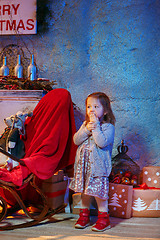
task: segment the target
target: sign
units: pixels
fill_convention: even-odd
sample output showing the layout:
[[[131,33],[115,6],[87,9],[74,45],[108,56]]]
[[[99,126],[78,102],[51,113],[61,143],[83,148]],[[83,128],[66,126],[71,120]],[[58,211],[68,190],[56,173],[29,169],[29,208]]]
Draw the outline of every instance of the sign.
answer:
[[[0,35],[7,35],[26,34],[36,34],[37,30],[36,11],[37,7],[36,6],[36,0],[0,0]]]

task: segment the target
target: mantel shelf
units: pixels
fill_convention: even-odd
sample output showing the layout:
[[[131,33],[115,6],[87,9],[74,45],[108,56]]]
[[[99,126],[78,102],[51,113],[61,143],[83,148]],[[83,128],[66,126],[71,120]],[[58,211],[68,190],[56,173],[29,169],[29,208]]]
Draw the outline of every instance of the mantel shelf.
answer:
[[[0,90],[0,101],[6,100],[7,101],[17,100],[20,99],[22,101],[34,101],[34,100],[36,101],[41,99],[42,97],[43,90]]]

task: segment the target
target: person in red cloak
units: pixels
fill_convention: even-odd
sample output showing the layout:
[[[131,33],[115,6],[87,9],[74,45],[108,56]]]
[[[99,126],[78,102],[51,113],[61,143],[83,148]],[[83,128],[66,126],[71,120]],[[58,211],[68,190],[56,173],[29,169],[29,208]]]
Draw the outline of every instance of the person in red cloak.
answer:
[[[73,142],[73,136],[76,130],[74,118],[73,106],[70,93],[67,90],[59,88],[60,89],[55,89],[46,94],[40,101],[34,109],[32,117],[28,117],[25,123],[26,134],[23,140],[25,147],[25,155],[23,159],[22,159],[25,164],[25,166],[20,165],[10,171],[4,169],[0,169],[0,179],[7,182],[11,182],[18,186],[21,192],[22,198],[24,200],[32,199],[36,199],[33,192],[29,189],[30,185],[23,187],[22,185],[23,181],[30,173],[34,173],[38,179],[43,180],[50,178],[54,173],[61,169],[63,169],[73,165],[75,160],[76,147]],[[15,205],[15,200],[9,193],[4,190],[0,188],[0,196],[4,197],[10,205]]]

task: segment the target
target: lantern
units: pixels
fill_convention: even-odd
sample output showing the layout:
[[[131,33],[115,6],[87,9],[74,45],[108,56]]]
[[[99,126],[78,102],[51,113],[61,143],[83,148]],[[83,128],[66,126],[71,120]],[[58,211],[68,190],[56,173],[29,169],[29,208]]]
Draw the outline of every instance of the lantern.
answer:
[[[115,183],[118,182],[118,175],[119,177],[119,183],[126,184],[130,184],[134,186],[137,186],[139,182],[140,168],[130,157],[126,154],[128,150],[128,145],[127,147],[124,143],[124,140],[122,140],[121,143],[122,144],[118,146],[117,151],[118,149],[118,154],[114,157],[112,159],[112,166],[113,164],[112,171],[110,177],[110,181]]]

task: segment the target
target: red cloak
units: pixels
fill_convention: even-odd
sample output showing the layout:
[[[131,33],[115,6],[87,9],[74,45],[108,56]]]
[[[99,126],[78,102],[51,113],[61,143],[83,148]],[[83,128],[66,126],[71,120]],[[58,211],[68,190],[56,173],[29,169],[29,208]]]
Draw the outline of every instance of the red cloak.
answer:
[[[55,89],[46,94],[40,101],[35,108],[33,112],[33,116],[28,118],[25,123],[26,134],[23,140],[25,145],[25,155],[22,160],[24,161],[26,166],[19,166],[10,171],[4,169],[0,169],[0,179],[8,182],[12,182],[18,186],[21,186],[23,181],[31,172],[35,174],[39,179],[46,179],[50,178],[53,174],[59,170],[67,167],[74,164],[76,149],[76,147],[73,142],[73,134],[75,133],[76,129],[75,125],[73,107],[70,93],[67,90],[59,88],[61,89]],[[1,196],[1,190],[0,193]]]

